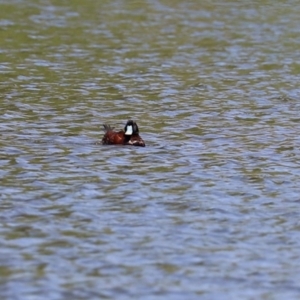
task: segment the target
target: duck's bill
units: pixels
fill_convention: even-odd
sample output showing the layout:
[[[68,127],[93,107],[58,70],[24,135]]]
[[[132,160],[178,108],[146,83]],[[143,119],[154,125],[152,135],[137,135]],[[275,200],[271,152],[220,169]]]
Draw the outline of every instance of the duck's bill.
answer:
[[[132,135],[133,131],[133,129],[131,125],[130,125],[128,126],[127,127],[127,131],[126,129],[125,135]]]

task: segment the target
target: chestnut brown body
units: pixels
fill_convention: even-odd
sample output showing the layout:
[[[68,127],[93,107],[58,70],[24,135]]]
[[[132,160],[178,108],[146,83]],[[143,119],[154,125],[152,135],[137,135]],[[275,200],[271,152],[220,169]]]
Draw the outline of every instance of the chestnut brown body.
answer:
[[[145,144],[143,140],[140,136],[139,134],[139,130],[137,125],[135,121],[129,120],[126,124],[124,130],[119,131],[115,131],[108,125],[102,125],[104,126],[105,134],[102,139],[102,144],[107,145],[131,145],[136,146],[145,147]]]

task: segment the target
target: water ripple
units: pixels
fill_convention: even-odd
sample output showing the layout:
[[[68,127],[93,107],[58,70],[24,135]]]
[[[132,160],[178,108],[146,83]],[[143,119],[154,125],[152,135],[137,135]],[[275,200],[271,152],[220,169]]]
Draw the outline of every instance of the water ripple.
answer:
[[[0,2],[3,46],[0,52],[5,58],[0,66],[2,100],[0,164],[1,186],[0,198],[1,222],[0,294],[3,299],[24,299],[46,297],[50,299],[153,299],[225,299],[281,298],[298,299],[300,294],[298,253],[299,243],[299,149],[298,26],[299,5],[294,0],[287,4],[219,3],[175,2],[124,3],[118,0],[107,2],[88,1],[84,4],[11,1]],[[129,118],[137,119],[146,148],[101,145],[102,124],[109,124],[121,130]]]

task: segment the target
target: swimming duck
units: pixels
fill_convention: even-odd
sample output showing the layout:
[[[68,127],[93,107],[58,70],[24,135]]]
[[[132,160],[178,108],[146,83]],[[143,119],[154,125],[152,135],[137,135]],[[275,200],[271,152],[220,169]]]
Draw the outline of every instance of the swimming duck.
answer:
[[[135,121],[131,120],[128,120],[123,130],[116,132],[118,131],[113,131],[113,127],[112,129],[109,125],[103,125],[105,131],[105,135],[102,139],[102,144],[107,145],[129,145],[145,147],[145,144],[143,140],[139,135],[139,129]]]

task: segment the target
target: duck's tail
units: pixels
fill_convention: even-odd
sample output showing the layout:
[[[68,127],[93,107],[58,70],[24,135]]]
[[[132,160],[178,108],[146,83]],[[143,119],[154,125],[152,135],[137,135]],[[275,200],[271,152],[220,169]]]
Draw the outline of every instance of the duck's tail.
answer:
[[[107,132],[111,131],[115,128],[110,126],[111,125],[103,124],[104,130],[106,132]]]

